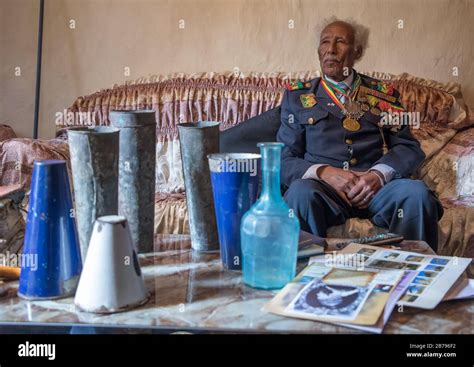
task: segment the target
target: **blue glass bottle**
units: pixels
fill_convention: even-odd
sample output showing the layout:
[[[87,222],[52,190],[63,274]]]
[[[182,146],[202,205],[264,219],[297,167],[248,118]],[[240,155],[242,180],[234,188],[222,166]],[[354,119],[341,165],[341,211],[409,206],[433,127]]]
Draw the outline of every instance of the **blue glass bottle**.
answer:
[[[241,224],[242,267],[244,283],[254,288],[267,289],[277,289],[281,288],[294,278],[296,269],[298,241],[300,229],[299,221],[282,198],[280,188],[280,167],[282,143],[258,143],[261,152],[262,162],[262,191],[258,200],[243,217]]]

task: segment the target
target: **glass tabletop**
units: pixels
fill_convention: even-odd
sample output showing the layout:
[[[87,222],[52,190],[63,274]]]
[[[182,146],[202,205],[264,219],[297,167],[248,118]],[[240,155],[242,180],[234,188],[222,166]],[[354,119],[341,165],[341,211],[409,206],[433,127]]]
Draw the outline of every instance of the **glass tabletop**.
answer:
[[[123,312],[106,315],[82,312],[75,308],[72,297],[55,300],[29,301],[18,298],[17,293],[18,281],[5,283],[0,295],[0,333],[68,333],[72,334],[145,333],[151,334],[172,333],[360,333],[356,330],[320,322],[287,318],[265,312],[263,306],[278,292],[253,289],[243,284],[240,272],[223,270],[218,252],[202,253],[192,251],[190,237],[183,235],[158,235],[155,242],[155,252],[138,255],[150,300],[140,307]],[[384,333],[472,333],[472,326],[468,321],[474,312],[474,300],[443,302],[434,310],[429,311],[404,307],[403,312],[394,311]],[[426,244],[414,241],[402,243],[400,247],[407,250],[429,253],[430,249]],[[307,264],[307,260],[298,263],[299,271]]]

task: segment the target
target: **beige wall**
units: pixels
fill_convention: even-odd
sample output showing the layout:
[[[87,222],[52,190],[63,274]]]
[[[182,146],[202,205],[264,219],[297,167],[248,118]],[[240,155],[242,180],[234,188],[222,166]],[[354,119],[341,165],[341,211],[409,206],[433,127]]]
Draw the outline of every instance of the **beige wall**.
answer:
[[[0,123],[7,123],[14,127],[17,134],[23,136],[31,136],[33,129],[35,84],[37,29],[37,14],[38,8],[35,1],[22,1],[0,0]],[[18,67],[20,75],[15,76]]]
[[[316,37],[313,30],[318,21],[333,14],[342,17],[351,16],[371,28],[370,47],[357,68],[361,70],[375,70],[395,73],[404,72],[445,82],[450,81],[461,83],[468,103],[474,107],[474,50],[472,44],[474,29],[474,1],[468,0],[175,0],[46,0],[42,91],[40,122],[40,138],[53,137],[55,113],[72,104],[75,98],[129,79],[177,71],[190,72],[231,70],[236,67],[246,71],[299,71],[319,68],[316,53]],[[36,36],[38,0],[0,0],[1,91],[0,122],[9,121],[21,136],[32,135]],[[14,68],[17,64],[22,66],[22,77],[14,77]],[[459,76],[452,76],[452,67],[459,68]],[[124,76],[124,67],[130,67],[131,76]],[[404,29],[397,29],[399,19],[404,20]],[[294,29],[289,29],[288,21],[294,19]],[[69,22],[73,18],[76,29],[70,29]],[[185,21],[184,29],[179,28],[180,19]]]

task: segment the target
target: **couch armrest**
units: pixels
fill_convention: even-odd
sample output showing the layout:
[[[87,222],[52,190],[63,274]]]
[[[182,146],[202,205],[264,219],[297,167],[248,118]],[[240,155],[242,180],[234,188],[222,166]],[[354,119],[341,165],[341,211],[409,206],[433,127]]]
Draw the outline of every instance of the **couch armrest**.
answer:
[[[421,178],[433,189],[438,193],[441,198],[450,197],[469,196],[474,195],[474,128],[472,127],[459,132],[421,169]]]
[[[18,137],[17,136],[11,126],[3,124],[0,124],[0,142],[14,138]]]
[[[66,160],[70,173],[70,159],[67,141],[59,139],[45,140],[39,140],[23,138],[16,138],[0,142],[0,186],[6,186],[18,184],[26,190],[29,190],[34,162],[36,160],[47,160],[51,159]]]
[[[464,196],[453,198],[444,198],[441,200],[444,210],[444,214],[439,223],[439,232],[438,254],[445,256],[452,256],[474,258],[474,196]],[[471,263],[468,269],[468,277],[474,277],[474,263]]]

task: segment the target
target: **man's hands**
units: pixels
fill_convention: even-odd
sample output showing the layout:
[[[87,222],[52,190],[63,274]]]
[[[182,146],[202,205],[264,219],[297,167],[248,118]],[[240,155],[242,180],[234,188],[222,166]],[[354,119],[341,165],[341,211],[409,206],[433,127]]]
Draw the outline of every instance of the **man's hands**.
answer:
[[[382,186],[378,175],[372,171],[364,172],[359,175],[359,179],[356,185],[346,194],[352,205],[358,208],[362,209],[366,208],[375,194]]]
[[[329,166],[322,166],[318,171],[318,176],[324,181],[338,191],[341,191],[345,193],[349,193],[351,189],[355,186],[359,179],[359,176],[355,173],[351,171],[333,167]]]
[[[318,176],[324,181],[337,190],[339,195],[351,205],[361,209],[366,208],[374,195],[382,186],[378,174],[372,171],[366,172],[354,172],[329,166],[324,166],[319,169]]]

